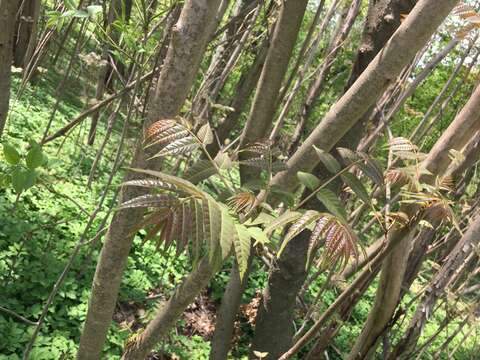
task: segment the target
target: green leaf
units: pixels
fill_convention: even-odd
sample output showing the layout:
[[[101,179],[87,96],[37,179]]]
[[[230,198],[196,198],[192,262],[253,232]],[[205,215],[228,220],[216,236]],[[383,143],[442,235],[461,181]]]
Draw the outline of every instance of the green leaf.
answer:
[[[12,185],[14,189],[17,194],[21,193],[24,189],[24,187],[26,182],[26,178],[24,173],[21,168],[15,168],[11,175],[12,179],[11,178]]]
[[[14,189],[18,194],[36,184],[36,173],[34,170],[26,169],[18,167],[11,173],[11,182]]]
[[[263,245],[269,243],[269,239],[263,230],[258,227],[248,227],[247,229],[252,238],[256,240],[255,244],[253,245],[257,245],[259,243]]]
[[[232,245],[235,241],[235,237],[238,237],[237,231],[235,227],[235,223],[233,219],[229,214],[227,209],[222,209],[221,214],[222,219],[221,228],[220,242],[222,257],[222,259],[226,259],[229,255],[232,249]]]
[[[278,252],[276,257],[279,257],[287,245],[292,239],[303,231],[313,222],[319,219],[323,215],[317,211],[311,210],[307,210],[299,219],[299,220],[290,227],[288,232],[284,239]]]
[[[209,160],[201,160],[196,162],[192,165],[185,171],[184,176],[187,180],[194,184],[196,184],[216,174],[217,170]]]
[[[213,199],[207,199],[208,207],[208,225],[206,224],[204,225],[209,226],[209,260],[214,261],[216,257],[217,252],[219,249],[221,236],[222,224],[222,211]]]
[[[319,200],[320,200],[330,213],[331,213],[345,223],[347,223],[347,213],[338,197],[330,190],[325,188],[319,190],[316,195]]]
[[[302,213],[288,210],[274,220],[265,228],[265,232],[266,234],[270,234],[275,230],[288,224],[299,219],[302,215]]]
[[[313,146],[320,160],[324,165],[327,169],[329,171],[334,174],[335,174],[341,171],[341,166],[339,162],[329,153],[319,148],[318,149],[315,145]]]
[[[33,170],[34,169],[42,165],[44,161],[43,152],[41,147],[37,144],[35,144],[29,151],[27,154],[26,159],[26,163],[27,167]]]
[[[249,219],[243,223],[248,226],[253,226],[265,224],[270,223],[275,219],[275,217],[271,215],[264,212],[262,212],[254,219]]]
[[[219,151],[216,156],[215,155],[214,161],[220,169],[230,169],[232,168],[234,164],[232,160],[230,158],[228,154],[222,151]]]
[[[380,187],[384,185],[384,181],[383,170],[381,164],[377,161],[368,157],[365,158],[366,163],[365,164],[359,163],[358,166],[366,176],[368,176],[376,185],[380,186]]]
[[[89,17],[89,16],[88,12],[87,12],[83,10],[76,10],[73,15],[73,17],[80,18],[85,18]]]
[[[250,254],[251,241],[251,237],[249,232],[246,227],[240,224],[235,224],[236,229],[237,231],[238,237],[234,237],[233,241],[237,262],[239,266],[239,272],[242,279],[246,272],[248,267],[248,262]]]
[[[289,207],[293,206],[293,205],[295,201],[295,194],[291,192],[286,191],[281,187],[277,185],[273,184],[270,188],[269,198],[270,196],[277,199],[278,199]]]
[[[102,6],[100,5],[90,5],[89,7],[88,5],[86,9],[90,17],[92,17],[96,15],[98,13],[102,11]]]
[[[5,159],[9,164],[14,165],[18,164],[20,160],[20,155],[16,149],[11,145],[7,143],[3,143],[3,151]]]
[[[199,130],[197,134],[198,139],[205,145],[208,145],[214,142],[214,136],[211,128],[208,122],[202,126]]]
[[[76,5],[77,6],[74,0],[65,0],[64,2],[66,7],[71,10],[76,9]]]
[[[30,169],[25,169],[26,174],[26,178],[25,189],[26,190],[35,185],[37,180],[37,174],[34,170]]]
[[[299,171],[297,174],[298,180],[299,178],[300,183],[310,190],[315,190],[320,185],[320,181],[315,175],[308,173]]]
[[[347,172],[343,174],[342,173],[341,177],[345,184],[350,187],[355,194],[366,204],[370,204],[371,200],[369,195],[366,189],[359,179],[353,174],[349,172]]]
[[[339,147],[336,150],[342,158],[343,160],[346,164],[350,164],[359,160],[360,160],[360,155],[357,153],[347,148]]]
[[[11,181],[11,177],[9,175],[5,174],[0,174],[0,187],[7,187],[9,185]]]

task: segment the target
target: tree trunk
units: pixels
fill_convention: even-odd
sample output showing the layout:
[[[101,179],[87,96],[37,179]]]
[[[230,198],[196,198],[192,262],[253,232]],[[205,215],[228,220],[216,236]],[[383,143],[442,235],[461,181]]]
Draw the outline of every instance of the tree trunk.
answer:
[[[469,100],[446,131],[442,134],[441,138],[435,145],[429,153],[424,163],[426,168],[433,174],[440,174],[445,173],[450,163],[449,155],[449,151],[453,149],[459,151],[464,147],[480,128],[480,85],[478,85]]]
[[[268,42],[265,38],[256,50],[257,50],[257,54],[253,63],[241,76],[235,88],[235,95],[228,105],[234,109],[234,110],[228,113],[218,126],[216,130],[216,136],[218,140],[207,146],[207,149],[212,157],[213,158],[224,144],[227,139],[231,136],[232,132],[239,128],[240,124],[239,120],[258,82],[260,74],[265,62],[268,48]]]
[[[394,349],[394,351],[389,355],[388,359],[407,359],[409,353],[416,344],[421,333],[428,318],[432,314],[432,310],[438,299],[444,292],[458,269],[463,265],[465,261],[480,241],[480,216],[477,216],[467,231],[455,247],[442,267],[432,280],[428,288],[422,301],[412,319],[409,326],[401,340]]]
[[[255,345],[255,338],[259,337],[258,343],[269,337],[271,328],[287,331],[284,323],[278,322],[284,318],[275,313],[274,309],[281,309],[282,313],[294,313],[295,302],[291,301],[288,308],[283,304],[284,300],[284,294],[287,292],[293,292],[297,294],[304,282],[306,274],[304,270],[306,261],[306,253],[301,251],[304,247],[308,247],[308,243],[309,237],[302,234],[296,238],[294,243],[287,245],[284,251],[285,257],[284,261],[276,265],[277,270],[271,272],[266,293],[271,293],[269,297],[263,300],[265,309],[273,309],[268,311],[260,312],[255,333],[254,343]],[[385,43],[388,39],[383,32],[376,34],[366,30],[364,36],[368,39],[361,42],[374,42],[376,46],[367,50],[361,52],[361,46],[358,56],[363,59],[355,61],[362,63],[355,67],[350,78],[357,78],[368,64],[365,60],[367,56],[372,59]],[[398,19],[397,27],[399,25],[400,11],[400,6],[394,1],[390,0],[389,6],[385,6],[385,2],[377,8],[370,8],[369,17],[374,17],[375,21],[380,22],[386,21],[385,18],[387,14],[381,11],[397,11],[393,17]],[[284,272],[289,272],[290,276],[290,282],[285,282],[273,278],[282,276],[281,266],[285,267]],[[337,324],[333,325],[330,333],[324,333],[323,337],[333,336],[335,329],[341,322],[337,322]],[[323,167],[319,167],[316,172],[321,179],[327,172],[324,171]],[[348,317],[350,310],[345,305],[342,311],[342,316]],[[396,28],[389,26],[390,35],[392,35]],[[275,289],[270,289],[270,286],[284,286],[283,288]],[[373,19],[367,19],[367,24],[374,22]],[[377,23],[376,29],[385,27]],[[321,204],[314,204],[313,208],[318,208]],[[323,342],[318,345],[318,347],[323,347]],[[350,28],[351,25],[346,24],[345,27]],[[278,294],[279,298],[273,296]],[[353,307],[355,302],[351,302]],[[275,305],[276,301],[280,304]],[[290,343],[285,341],[286,345]],[[287,261],[291,258],[291,262]]]
[[[312,63],[315,59],[317,54],[327,26],[329,23],[339,0],[333,1],[320,25],[315,38],[312,38],[320,21],[324,5],[326,0],[321,0],[318,5],[317,10],[306,37],[303,42],[300,52],[288,78],[285,83],[277,101],[279,105],[285,100],[277,120],[269,138],[273,141],[276,140],[284,124],[286,118],[296,96],[300,90],[304,79]],[[287,98],[285,98],[294,79],[295,82]]]
[[[130,0],[115,0],[111,2],[106,21],[104,31],[113,41],[117,42],[119,37],[117,32],[113,31],[113,24],[119,17],[124,22],[128,22],[130,17],[132,4]],[[104,64],[101,64],[98,73],[98,77],[95,98],[96,102],[101,101],[105,93],[106,87],[113,74],[113,70],[110,61],[109,50],[109,46],[105,45],[103,50],[102,57]],[[97,125],[100,114],[100,112],[95,112],[92,116],[91,124],[88,136],[88,145],[93,145],[95,138]]]
[[[204,258],[200,263],[197,268],[193,270],[175,291],[168,301],[157,313],[152,321],[148,325],[145,330],[138,335],[133,344],[127,346],[121,360],[144,360],[154,347],[171,328],[184,311],[194,300],[203,288],[207,286],[210,280],[216,272],[216,267],[212,266],[208,258]]]
[[[370,312],[366,323],[352,350],[349,355],[348,360],[363,359],[368,353],[374,349],[380,335],[384,330],[393,314],[398,302],[407,266],[411,238],[404,238],[384,262],[374,305]],[[421,166],[429,170],[432,175],[428,177],[424,177],[423,181],[434,182],[434,177],[444,175],[450,163],[449,149],[461,150],[480,127],[480,86],[478,86],[468,102],[449,127],[436,143]],[[424,247],[420,246],[419,251]]]
[[[263,359],[270,360],[276,360],[291,347],[294,333],[294,311],[297,294],[305,280],[307,275],[306,264],[308,247],[309,231],[305,230],[298,236],[288,243],[280,258],[275,261],[270,272],[267,285],[264,291],[260,305],[258,309],[256,320],[255,333],[251,347],[252,351],[268,352],[268,355]],[[252,355],[252,359],[257,358]]]
[[[276,175],[272,181],[272,185],[277,185],[289,190],[294,189],[298,183],[296,175],[298,171],[310,171],[320,162],[312,145],[329,152],[332,148],[375,102],[383,92],[397,77],[403,69],[426,43],[437,28],[457,3],[455,0],[420,0],[412,11],[379,54],[375,58],[352,86],[337,102],[287,163],[288,169]]]
[[[13,51],[14,53],[13,57],[15,66],[24,68],[29,62],[32,56],[35,46],[36,46],[38,22],[40,13],[40,0],[23,0],[19,2],[21,12],[17,21],[14,39],[15,42]]]
[[[0,93],[2,94],[0,97],[0,139],[3,133],[8,115],[10,94],[11,78],[11,71],[13,48],[13,41],[16,13],[18,6],[18,0],[0,0],[0,22],[2,25],[2,29],[0,32]]]
[[[248,268],[244,275],[243,279],[241,280],[237,261],[235,262],[231,270],[229,280],[223,296],[220,308],[217,313],[215,328],[211,344],[210,360],[226,360],[230,349],[234,330],[235,321],[244,291],[248,281],[248,275],[250,271],[251,264],[253,260],[253,256],[250,255]]]
[[[185,2],[179,20],[173,29],[170,45],[164,65],[161,70],[155,91],[149,105],[148,114],[149,123],[160,118],[170,118],[177,115],[186,99],[193,83],[214,24],[215,16],[220,0],[191,0]],[[96,270],[85,324],[77,357],[85,360],[99,359],[109,326],[111,322],[124,267],[132,244],[135,228],[142,217],[143,211],[135,209],[125,209],[115,213],[108,231]],[[136,152],[131,165],[135,168],[144,168],[146,164],[142,146],[142,136],[140,133]],[[133,187],[124,187],[120,195],[121,203],[144,193]],[[130,173],[125,177],[128,179],[134,176]]]
[[[240,147],[253,143],[267,136],[270,130],[275,112],[278,97],[282,81],[287,71],[288,66],[297,38],[303,18],[307,6],[308,0],[285,0],[281,4],[280,14],[272,38],[264,66],[261,73],[255,96],[249,118],[246,124],[240,140]],[[252,179],[258,178],[258,169],[240,165],[240,171],[242,183],[245,183]],[[240,161],[251,156],[244,152],[240,154]]]
[[[250,12],[258,2],[258,0],[237,0],[227,27],[222,36],[216,49],[206,73],[203,81],[198,91],[192,107],[195,115],[201,119],[206,119],[211,118],[210,103],[216,103],[221,89],[227,77],[222,78],[222,74],[230,61],[237,61],[231,55],[235,53],[237,59],[241,52],[235,52],[236,46],[240,46],[241,40],[238,32],[243,25],[242,31],[245,33],[242,38],[249,35],[250,22],[255,20]]]
[[[361,1],[355,0],[343,11],[342,18],[337,31],[334,35],[327,49],[325,59],[324,57],[322,66],[319,69],[316,76],[309,89],[307,97],[301,108],[296,120],[297,125],[292,138],[292,143],[289,149],[289,153],[293,153],[297,148],[305,129],[308,120],[313,112],[315,104],[318,100],[324,89],[326,84],[326,80],[335,61],[337,55],[350,32],[356,19],[360,9]]]

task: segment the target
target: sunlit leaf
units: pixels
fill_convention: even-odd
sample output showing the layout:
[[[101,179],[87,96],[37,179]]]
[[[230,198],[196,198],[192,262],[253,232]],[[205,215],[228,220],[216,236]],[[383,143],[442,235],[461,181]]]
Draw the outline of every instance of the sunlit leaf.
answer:
[[[29,151],[26,156],[26,163],[27,167],[33,170],[34,169],[42,165],[44,161],[44,158],[42,148],[37,144],[35,144]]]
[[[315,146],[314,147],[314,148],[320,160],[327,169],[329,171],[334,174],[335,174],[341,171],[341,166],[339,162],[329,153]]]
[[[303,185],[310,190],[314,190],[320,186],[320,181],[315,175],[308,173],[299,171],[298,173],[297,171],[297,176],[301,184]]]
[[[317,197],[323,204],[330,213],[339,218],[345,223],[347,223],[347,213],[340,200],[335,193],[328,189],[324,188],[319,190],[316,195]]]
[[[370,197],[366,189],[360,180],[353,174],[349,172],[346,172],[341,175],[342,180],[344,181],[346,185],[350,187],[355,194],[366,204],[369,204],[371,201]]]
[[[3,143],[3,152],[5,159],[9,164],[14,165],[18,164],[21,158],[19,152],[11,145],[7,143]]]

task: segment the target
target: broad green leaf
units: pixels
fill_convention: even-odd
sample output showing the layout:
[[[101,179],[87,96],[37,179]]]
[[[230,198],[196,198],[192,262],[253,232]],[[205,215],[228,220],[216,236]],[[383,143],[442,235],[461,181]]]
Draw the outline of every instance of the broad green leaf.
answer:
[[[232,248],[232,244],[236,241],[234,237],[238,237],[237,230],[236,230],[234,221],[226,209],[222,209],[221,214],[222,219],[221,226],[220,245],[221,247],[222,259],[226,259],[229,255]]]
[[[62,13],[61,16],[63,18],[75,17],[75,15],[77,11],[75,10],[69,10],[67,11]]]
[[[88,12],[87,12],[83,10],[76,10],[73,15],[73,17],[80,18],[85,18],[89,17],[89,16]]]
[[[3,143],[3,151],[5,159],[9,164],[14,165],[18,164],[20,160],[20,155],[16,149],[11,145],[7,143]]]
[[[214,165],[208,160],[199,160],[192,165],[185,171],[184,176],[187,180],[194,184],[196,184],[216,174],[217,171]]]
[[[276,218],[264,212],[261,212],[256,218],[252,220],[250,219],[244,222],[245,225],[250,226],[254,226],[259,225],[272,223],[271,222]]]
[[[64,0],[64,3],[67,8],[68,9],[72,10],[76,9],[77,5],[75,1],[73,0]]]
[[[357,153],[347,148],[339,147],[336,149],[340,156],[341,156],[345,163],[350,164],[359,160],[360,160],[360,155]]]
[[[28,168],[33,170],[34,169],[42,165],[44,162],[43,152],[41,147],[39,145],[35,144],[29,151],[27,154],[26,159],[26,164]]]
[[[323,215],[317,211],[311,210],[307,210],[298,220],[297,222],[290,226],[289,230],[283,241],[279,250],[276,257],[279,257],[287,245],[292,239],[303,231],[313,222],[319,219]]]
[[[244,276],[248,267],[248,260],[250,255],[251,241],[251,237],[246,227],[240,224],[235,224],[238,236],[233,238],[234,246],[237,262],[239,266],[240,279]]]
[[[357,166],[361,169],[363,173],[371,179],[375,184],[379,186],[383,186],[384,184],[384,180],[382,166],[375,160],[367,157],[365,163],[359,163]]]
[[[341,166],[340,164],[332,155],[325,151],[319,148],[314,145],[314,148],[320,160],[324,165],[327,169],[329,171],[334,174],[335,174],[341,171]]]
[[[91,6],[87,6],[86,10],[90,17],[92,17],[96,15],[97,13],[102,12],[102,6],[100,5],[89,5]]]
[[[197,134],[198,139],[205,145],[208,145],[214,142],[214,136],[210,126],[208,122],[202,126],[199,130]]]
[[[320,181],[315,175],[308,173],[299,171],[297,174],[298,180],[299,178],[300,183],[310,190],[314,190],[319,187],[320,183]]]
[[[26,190],[35,185],[37,180],[37,174],[35,170],[29,169],[25,169],[26,174],[26,178],[25,189]]]
[[[267,244],[269,241],[269,239],[263,230],[258,227],[248,227],[247,229],[252,238],[256,240],[255,244],[253,245],[257,245],[259,243],[263,245]]]
[[[153,176],[173,185],[177,186],[179,189],[191,195],[202,198],[206,198],[207,194],[201,190],[196,186],[190,182],[181,178],[156,171],[143,169],[134,168],[130,168],[130,170],[141,173]]]
[[[317,197],[323,204],[329,212],[341,220],[345,223],[347,223],[347,215],[346,211],[338,197],[330,190],[325,188],[319,190],[316,195]]]
[[[295,201],[295,194],[291,192],[286,191],[281,187],[277,185],[274,184],[274,185],[270,187],[270,195],[275,198],[279,199],[282,202],[288,206],[293,206],[293,205]]]
[[[270,223],[268,225],[265,229],[265,234],[270,234],[275,230],[299,219],[302,215],[302,213],[294,211],[287,210],[285,212]]]
[[[364,203],[369,204],[371,201],[370,197],[366,189],[359,179],[353,174],[349,172],[347,172],[341,175],[341,176],[346,185],[350,187],[352,190]]]
[[[222,211],[216,203],[212,198],[207,200],[208,206],[208,222],[210,239],[209,244],[209,260],[212,261],[216,258],[217,251],[219,250],[221,234],[222,226]]]
[[[20,167],[14,169],[11,175],[11,182],[14,189],[16,193],[20,193],[25,190],[26,190],[34,185],[36,181],[36,175],[35,171],[29,169],[25,169]]]
[[[230,169],[232,168],[234,163],[233,162],[230,158],[228,154],[222,151],[219,151],[214,159],[215,162],[220,169]]]

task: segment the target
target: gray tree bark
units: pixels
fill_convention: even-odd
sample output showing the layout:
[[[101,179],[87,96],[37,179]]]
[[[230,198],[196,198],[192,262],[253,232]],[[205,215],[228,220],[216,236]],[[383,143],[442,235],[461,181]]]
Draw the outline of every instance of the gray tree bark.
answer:
[[[454,276],[457,270],[463,265],[465,261],[480,241],[480,218],[478,215],[470,226],[468,230],[457,244],[442,267],[432,280],[421,303],[418,307],[404,335],[399,343],[388,357],[389,360],[403,359],[407,359],[410,352],[416,344],[421,333],[438,299],[442,295]]]
[[[2,25],[2,29],[0,32],[0,92],[3,96],[0,96],[0,139],[3,133],[8,115],[10,95],[11,77],[11,71],[13,48],[13,38],[15,25],[16,13],[18,6],[18,0],[0,0],[0,22]]]
[[[32,56],[37,40],[37,35],[38,23],[40,12],[40,0],[26,0],[24,1],[20,1],[20,15],[17,21],[14,37],[15,44],[14,47],[14,65],[17,67],[25,67],[29,62]]]
[[[173,29],[170,45],[165,62],[158,79],[157,85],[148,110],[148,120],[146,126],[157,119],[174,117],[178,114],[187,97],[196,75],[208,40],[213,30],[216,13],[221,0],[190,0],[185,2],[179,20]],[[123,272],[133,240],[135,228],[143,215],[143,211],[136,209],[125,209],[115,213],[109,228],[99,259],[94,277],[87,315],[81,339],[77,358],[86,360],[99,359],[100,355],[112,317]],[[133,168],[143,168],[147,166],[142,146],[142,135],[139,133],[139,142],[132,163]],[[120,203],[143,194],[141,190],[130,187],[123,187],[120,196]],[[135,176],[131,173],[127,173],[126,180]]]
[[[378,289],[376,295],[375,302],[364,327],[349,355],[348,360],[363,359],[368,353],[374,349],[380,335],[384,330],[392,316],[397,305],[406,271],[412,237],[406,237],[384,261]],[[423,181],[434,182],[434,177],[444,175],[451,161],[449,155],[449,149],[460,150],[464,147],[480,128],[480,86],[478,86],[468,102],[436,143],[421,166],[430,171],[433,175],[424,177]]]
[[[262,72],[259,80],[250,114],[240,140],[240,147],[253,143],[263,138],[267,137],[271,127],[283,78],[285,77],[292,52],[294,48],[303,18],[307,6],[308,0],[286,0],[281,3],[280,15],[275,28]],[[256,178],[258,174],[258,169],[254,169],[241,165],[240,170],[242,183],[245,183],[252,179]],[[243,160],[250,156],[248,153],[242,152],[239,160]]]
[[[403,69],[413,58],[418,51],[424,46],[431,36],[456,4],[456,0],[420,0],[396,32],[357,80],[330,110],[298,150],[293,155],[287,163],[288,169],[276,175],[271,183],[289,190],[294,189],[298,183],[296,176],[298,171],[310,171],[320,162],[312,145],[329,152],[332,148],[375,102],[383,92],[397,77]]]
[[[253,344],[261,350],[262,343],[269,340],[272,328],[276,329],[272,342],[277,338],[287,347],[291,340],[285,340],[291,332],[289,323],[294,319],[286,315],[294,313],[295,303],[295,296],[285,297],[285,292],[297,294],[304,283],[305,277],[306,249],[308,245],[309,235],[302,233],[285,248],[281,258],[271,271],[262,306],[258,312],[256,329]],[[404,1],[390,0],[381,2],[374,7],[370,7],[366,23],[366,28],[357,59],[350,78],[354,79],[358,78],[399,25],[401,11],[409,10]],[[316,348],[323,348],[325,339],[333,336],[341,321],[334,322],[330,325],[330,329],[322,334],[322,341],[317,344]],[[354,6],[351,10],[350,20],[341,26],[340,37],[345,38],[351,26],[357,10]],[[353,300],[342,306],[341,316],[347,318],[356,301]],[[315,172],[320,178],[324,178],[327,173],[320,163]],[[324,210],[323,206],[317,202],[312,203],[306,204],[311,208]],[[396,21],[395,25],[390,22],[383,24],[387,15],[392,16]],[[356,134],[351,135],[358,137],[357,143],[360,137],[358,129]],[[287,332],[284,336],[279,336],[280,331]],[[339,39],[332,42],[338,47]],[[377,29],[382,29],[385,31],[376,33]],[[282,286],[278,289],[271,288],[275,286]],[[318,353],[313,350],[312,356]]]

